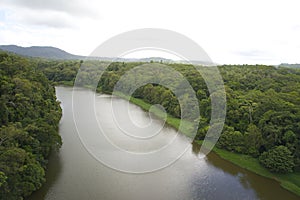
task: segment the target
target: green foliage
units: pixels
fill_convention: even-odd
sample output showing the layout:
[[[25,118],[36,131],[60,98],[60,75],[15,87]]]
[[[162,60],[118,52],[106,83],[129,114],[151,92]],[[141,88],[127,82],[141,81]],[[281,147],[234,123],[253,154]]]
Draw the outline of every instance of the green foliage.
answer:
[[[273,148],[277,146],[284,146],[288,148],[291,153],[295,167],[291,170],[300,170],[300,69],[278,68],[272,66],[256,65],[224,65],[218,67],[224,80],[225,86],[227,103],[226,124],[221,136],[217,144],[219,148],[222,148],[227,150],[257,157]],[[97,61],[86,61],[82,63],[78,61],[38,61],[38,68],[45,73],[50,80],[60,83],[72,83],[75,79],[75,71],[77,72],[80,64],[82,65],[80,77],[77,77],[77,82],[80,86],[89,87],[102,75],[98,85],[97,92],[112,93],[115,85],[127,71],[132,70],[136,67],[146,63],[131,63],[117,62],[111,63],[105,71],[103,69],[108,63]],[[198,99],[200,110],[200,116],[195,116],[191,113],[186,116],[189,120],[200,119],[196,139],[203,139],[209,127],[209,123],[211,116],[211,96],[216,94],[212,91],[209,92],[204,80],[193,66],[188,64],[166,64],[170,67],[177,71],[185,77],[193,88]],[[181,109],[177,98],[170,88],[148,82],[151,83],[139,88],[133,93],[133,97],[138,98],[150,105],[159,104],[163,106],[170,116],[177,118],[181,117]],[[141,74],[137,73],[127,77],[126,83],[133,83],[140,80],[151,80],[155,74],[156,81],[167,77],[160,70],[155,69]],[[182,82],[178,80],[168,80],[174,88],[181,88],[179,96],[183,101],[182,107],[194,110],[185,91],[181,86]],[[2,104],[1,120],[6,121],[11,118],[9,104]],[[1,81],[9,88],[14,87],[6,79]],[[17,97],[20,102],[24,101],[22,97]],[[16,79],[15,84],[24,81]],[[6,73],[13,73],[13,71],[9,71]],[[23,68],[19,64],[18,67]]]
[[[45,166],[50,150],[59,148],[62,142],[58,132],[58,125],[61,115],[61,111],[55,97],[54,88],[48,80],[55,84],[73,85],[76,77],[76,86],[88,87],[98,84],[97,92],[112,93],[115,85],[126,72],[144,63],[131,63],[117,62],[111,63],[107,70],[103,70],[108,63],[100,61],[62,61],[35,59],[27,59],[0,52],[0,199],[19,199],[27,196],[33,191],[39,188],[44,181]],[[260,65],[224,65],[219,68],[225,84],[227,103],[226,124],[217,145],[220,149],[214,149],[217,153],[226,159],[262,175],[280,180],[283,186],[299,194],[300,192],[299,172],[285,173],[300,170],[300,70]],[[134,91],[132,102],[147,110],[154,104],[161,104],[168,113],[167,122],[178,129],[180,123],[181,109],[178,101],[171,89],[155,84],[148,84]],[[194,90],[199,102],[200,116],[195,116],[191,113],[187,116],[191,121],[196,118],[200,119],[196,139],[204,139],[209,126],[211,111],[211,95],[204,80],[191,64],[167,64],[186,78]],[[185,90],[181,89],[180,95],[183,100],[182,106],[191,110],[193,109]],[[128,77],[128,82],[133,82],[141,79],[150,80],[150,74],[136,74]],[[192,128],[189,121],[185,121],[183,133],[188,134]],[[158,80],[166,76],[159,71],[152,70]],[[174,87],[181,88],[181,82],[176,80],[171,82]],[[161,116],[160,110],[155,110],[154,114]],[[80,76],[76,76],[80,66]],[[101,76],[99,83],[95,83]],[[275,174],[269,171],[282,173]]]
[[[230,127],[225,127],[225,130],[219,139],[219,141],[217,145],[220,148],[225,149],[229,151],[234,151],[240,153],[244,151],[244,139],[242,133],[238,131],[235,131],[234,128]]]
[[[248,154],[253,156],[254,157],[258,157],[259,155],[259,151],[261,147],[263,144],[263,140],[262,135],[260,130],[257,126],[253,124],[249,124],[249,125],[245,134],[244,133],[244,138],[245,152]]]
[[[268,151],[261,154],[259,158],[260,163],[271,171],[274,172],[281,173],[292,172],[294,166],[293,157],[291,154],[291,153],[287,147],[283,146],[277,146]]]
[[[21,199],[28,196],[34,191],[40,188],[45,181],[45,170],[48,156],[52,148],[58,148],[61,144],[61,139],[58,133],[58,124],[61,117],[61,110],[55,96],[55,92],[54,88],[44,75],[37,68],[36,61],[0,52],[0,117],[0,199],[7,200]]]
[[[7,178],[7,177],[4,172],[0,172],[0,189],[4,184],[8,183],[6,182]]]
[[[225,126],[217,145],[221,149],[217,149],[218,153],[226,159],[262,175],[280,180],[283,186],[299,194],[300,193],[299,172],[285,173],[291,171],[300,171],[300,69],[279,68],[261,65],[224,65],[219,68],[225,84],[227,103],[227,109]],[[107,69],[103,70],[108,63],[100,61],[51,61],[37,59],[33,61],[13,56],[8,56],[2,53],[0,57],[0,124],[6,126],[1,128],[0,147],[7,149],[20,148],[25,150],[30,158],[31,154],[43,167],[45,163],[45,157],[52,148],[58,148],[61,144],[60,138],[57,134],[57,124],[60,117],[54,95],[53,88],[48,86],[46,90],[39,88],[49,84],[36,69],[44,73],[48,79],[56,84],[73,85],[76,77],[76,86],[88,87],[98,84],[97,92],[112,93],[115,85],[126,72],[144,63],[131,63],[117,62],[111,63]],[[154,104],[161,104],[168,113],[167,122],[178,129],[180,122],[181,108],[175,95],[170,89],[156,84],[148,84],[137,89],[130,100],[147,111]],[[204,139],[209,126],[211,111],[211,95],[204,80],[191,64],[167,64],[186,78],[194,90],[199,102],[200,116],[187,116],[191,121],[196,118],[200,119],[196,139]],[[12,189],[11,174],[0,168],[0,188],[8,194]],[[150,74],[137,74],[127,77],[127,82],[133,82],[140,80],[149,80],[151,73],[155,73],[157,80],[165,78],[165,74],[153,69]],[[194,110],[184,89],[179,92],[186,108]],[[30,189],[23,189],[29,191],[40,186],[34,183],[42,182],[38,177],[31,182],[27,182],[21,186]],[[169,83],[176,88],[180,88],[181,82],[176,80]],[[188,124],[183,132],[187,134],[191,130],[189,121],[183,122]],[[42,173],[35,164],[29,168],[29,172],[33,170]],[[37,68],[28,68],[32,61]],[[76,75],[81,64],[80,76]],[[269,171],[281,172],[281,174],[274,174]],[[30,73],[40,75],[31,77]],[[154,113],[160,116],[160,110]],[[98,83],[95,83],[98,79],[102,75]],[[10,199],[15,199],[11,195]]]
[[[230,152],[226,150],[221,149],[214,147],[213,151],[222,158],[226,160],[231,162],[240,167],[251,171],[259,175],[273,179],[280,182],[281,186],[294,193],[300,196],[300,173],[295,172],[291,173],[284,174],[280,173],[273,173],[268,170],[261,165],[258,158],[253,158],[252,156]],[[203,141],[195,141],[201,146],[202,142]]]

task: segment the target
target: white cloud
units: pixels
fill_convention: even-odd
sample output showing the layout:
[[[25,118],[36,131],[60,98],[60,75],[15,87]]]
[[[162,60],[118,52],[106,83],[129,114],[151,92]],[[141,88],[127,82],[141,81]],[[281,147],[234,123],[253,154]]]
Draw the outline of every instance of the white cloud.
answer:
[[[26,8],[25,12],[18,12],[20,13],[12,12],[8,17],[9,19],[17,24],[21,24],[27,26],[37,26],[53,28],[76,28],[78,24],[74,23],[74,18],[69,15],[66,14],[66,13],[54,11],[47,11],[46,13],[42,14],[40,12],[34,11],[30,11]]]
[[[33,45],[52,45],[73,53],[87,55],[102,42],[115,35],[132,29],[153,27],[173,30],[183,34],[195,41],[206,50],[215,63],[254,63],[277,64],[281,62],[300,62],[300,57],[298,53],[300,49],[299,27],[300,23],[300,17],[298,1],[289,0],[269,1],[263,1],[255,0],[251,1],[219,0],[203,1],[190,0],[181,2],[173,1],[160,1],[156,0],[150,1],[119,1],[115,0],[109,1],[98,1],[94,0],[87,2],[76,0],[65,1],[11,0],[2,0],[0,5],[6,13],[4,21],[0,22],[0,43],[4,44]]]
[[[0,4],[1,5],[22,9],[38,11],[42,12],[47,11],[49,11],[64,12],[74,16],[79,16],[96,17],[98,12],[96,7],[94,7],[92,3],[87,3],[81,0],[73,0],[69,1],[55,0],[44,1],[38,0],[2,0]]]

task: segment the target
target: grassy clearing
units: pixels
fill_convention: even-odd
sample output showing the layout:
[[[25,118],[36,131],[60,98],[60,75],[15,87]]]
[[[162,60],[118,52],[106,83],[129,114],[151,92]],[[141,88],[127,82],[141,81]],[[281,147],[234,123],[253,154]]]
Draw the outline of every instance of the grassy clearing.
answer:
[[[240,154],[231,152],[221,149],[214,147],[213,151],[222,158],[242,168],[246,169],[259,175],[279,181],[282,187],[300,196],[300,172],[296,172],[287,174],[278,174],[272,173],[265,168],[259,163],[258,159],[248,155]],[[149,104],[140,99],[127,97],[120,95],[122,97],[139,106],[144,110],[148,112],[151,107],[151,104]],[[175,128],[179,129],[180,122],[181,120],[172,116],[168,115],[167,118],[166,123]],[[180,131],[186,135],[189,136],[192,124],[191,122],[184,122]],[[152,113],[158,117],[162,118],[163,112],[159,109],[151,109]],[[203,141],[197,141],[197,143],[201,145]]]
[[[192,137],[193,131],[193,123],[188,121],[182,120],[174,117],[168,114],[167,113],[166,123],[174,128],[178,130],[185,135],[189,137]],[[152,105],[140,99],[135,98],[131,97],[129,101],[136,105],[137,105],[143,109],[143,110],[148,111],[152,111],[150,112],[159,118],[163,119],[165,115],[165,113],[161,110],[159,108],[155,108],[155,107],[150,110]]]
[[[54,85],[58,86],[61,85],[71,87],[74,85],[73,81],[62,81],[58,82],[54,82]]]
[[[176,118],[168,114],[166,119],[166,123],[172,127],[178,130],[185,135],[189,137],[192,137],[193,131],[193,123],[191,122],[182,120],[178,118]],[[150,111],[153,114],[157,117],[161,119],[164,119],[165,113],[161,110],[160,109],[155,107],[153,109],[152,105],[146,102],[141,99],[136,98],[132,97],[125,96],[124,94],[118,93],[114,93],[114,95],[116,95],[120,97],[128,100],[132,103],[139,106],[139,107],[148,112]],[[181,127],[180,125],[181,122]],[[151,111],[150,109],[151,107]]]
[[[248,170],[259,175],[279,181],[282,187],[294,193],[300,197],[300,172],[296,172],[287,174],[278,174],[272,173],[259,164],[258,158],[254,158],[248,155],[240,154],[231,152],[214,147],[213,151],[222,158],[240,167]],[[152,105],[146,102],[141,99],[125,96],[124,94],[118,93],[113,93],[120,97],[128,100],[132,103],[139,106],[141,108],[146,111],[149,111]],[[178,130],[180,125],[181,120],[170,115],[167,115],[166,123],[174,128]],[[187,121],[182,121],[182,126],[180,132],[188,136],[190,135],[192,128],[192,123]],[[156,116],[160,118],[164,118],[164,113],[160,109],[156,108],[150,111]],[[201,146],[203,141],[195,141]],[[69,85],[64,83],[63,85]]]
[[[242,168],[246,169],[259,175],[279,181],[282,187],[300,196],[300,172],[296,172],[287,174],[278,174],[269,172],[269,171],[262,166],[260,164],[257,158],[254,158],[248,155],[240,154],[231,152],[214,147],[213,151],[222,158],[233,163],[233,164],[237,165]],[[197,141],[197,143],[201,145],[203,141]]]

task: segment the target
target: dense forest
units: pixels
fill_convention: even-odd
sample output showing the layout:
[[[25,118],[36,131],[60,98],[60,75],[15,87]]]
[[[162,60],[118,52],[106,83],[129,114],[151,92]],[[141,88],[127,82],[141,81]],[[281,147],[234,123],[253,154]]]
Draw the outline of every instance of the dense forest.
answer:
[[[97,87],[97,92],[112,93],[116,84],[125,73],[145,63],[137,62],[113,62],[104,72],[104,67],[109,63],[102,61],[88,61],[72,60],[68,61],[40,59],[36,58],[28,59],[5,53],[0,53],[0,60],[1,85],[0,92],[1,125],[0,134],[0,199],[16,199],[27,196],[40,187],[45,180],[44,176],[47,162],[47,158],[51,150],[57,148],[61,145],[61,140],[58,134],[58,125],[61,115],[61,111],[55,96],[53,84],[73,85],[75,80],[78,86],[90,87],[99,78],[99,74],[103,73]],[[300,170],[300,69],[294,69],[260,65],[224,65],[219,67],[225,86],[227,103],[226,119],[224,128],[217,144],[218,148],[237,153],[249,155],[259,160],[260,164],[272,172],[279,173],[288,173]],[[204,80],[193,66],[188,64],[169,64],[168,66],[182,74],[189,82],[196,94],[200,110],[200,122],[195,140],[203,140],[208,129],[211,116],[211,98],[214,93],[210,94]],[[148,84],[137,89],[132,96],[141,99],[150,104],[161,104],[169,114],[178,118],[182,115],[179,103],[175,95],[170,89],[158,84]],[[148,79],[147,75],[136,74],[127,77],[129,82],[139,79]],[[192,108],[188,96],[183,89],[181,93],[185,102],[183,106]],[[159,81],[166,75],[153,69]],[[180,88],[180,80],[171,82],[174,86]],[[76,77],[80,67],[80,77]],[[194,115],[186,118],[194,119]]]
[[[221,73],[225,85],[227,104],[226,122],[221,136],[216,147],[233,152],[250,155],[259,159],[260,163],[272,172],[283,173],[295,171],[299,171],[300,163],[300,70],[294,69],[260,65],[226,65],[218,67]],[[204,80],[195,69],[192,65],[184,64],[166,64],[184,75],[191,85],[196,93],[199,103],[201,118],[196,139],[202,141],[208,129],[211,111],[211,95],[207,88]],[[175,96],[169,89],[157,84],[148,84],[134,91],[133,97],[140,98],[151,104],[159,104],[163,106],[168,113],[175,117],[180,117],[180,107]],[[69,61],[65,62],[51,61],[40,61],[38,65],[48,78],[58,84],[66,84],[73,85],[76,75],[82,61]],[[135,63],[113,62],[103,73],[99,82],[97,90],[106,93],[111,93],[115,85],[124,73],[144,63]],[[81,69],[81,77],[77,77],[77,82],[83,86],[87,86],[97,79],[97,71],[103,70],[103,63],[95,61],[86,61]],[[165,75],[157,71],[158,78],[163,78]],[[180,87],[181,81],[171,83]],[[139,75],[137,73],[132,79],[137,79]],[[147,79],[147,76],[143,75],[142,79]],[[185,106],[189,106],[187,101]]]
[[[54,87],[44,74],[37,69],[37,65],[35,61],[10,54],[0,52],[0,199],[7,200],[22,199],[41,187],[45,180],[45,172],[47,164],[47,159],[51,151],[60,147],[62,142],[58,132],[58,126],[61,115],[61,109],[56,99]]]

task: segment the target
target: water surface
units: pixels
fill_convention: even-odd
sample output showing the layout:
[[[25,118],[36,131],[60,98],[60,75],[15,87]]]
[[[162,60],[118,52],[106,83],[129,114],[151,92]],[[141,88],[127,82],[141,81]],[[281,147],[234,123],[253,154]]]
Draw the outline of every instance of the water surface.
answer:
[[[58,153],[53,153],[50,158],[47,174],[47,182],[41,189],[33,194],[29,199],[36,200],[46,199],[47,200],[119,200],[159,199],[163,200],[220,199],[224,200],[241,199],[287,199],[291,200],[298,199],[295,195],[285,190],[275,181],[267,179],[240,168],[220,158],[216,154],[212,153],[202,160],[199,155],[199,147],[188,143],[190,147],[180,159],[170,166],[155,172],[143,174],[133,174],[120,172],[112,169],[102,164],[89,154],[80,141],[75,128],[72,111],[72,88],[60,87],[56,87],[57,98],[62,102],[63,114],[60,124],[60,133],[63,139],[63,145]],[[118,141],[114,136],[116,130],[110,122],[112,114],[110,107],[110,97],[106,95],[97,95],[95,105],[97,117],[104,122],[102,127],[106,134],[109,134],[119,145],[132,151],[139,150],[138,146],[133,146],[121,138]],[[146,122],[150,119],[148,114],[143,111],[137,106],[130,104],[130,109],[135,117],[136,117],[142,122]],[[167,140],[175,136],[177,131],[166,126],[162,131],[166,134],[160,137]],[[163,141],[155,140],[153,147],[148,143],[145,149],[156,149]],[[93,91],[81,90],[82,99],[89,95],[94,95]],[[113,105],[122,107],[127,102],[121,99],[115,99],[118,103]],[[181,142],[177,145],[187,145],[188,141],[183,137]],[[161,121],[155,119],[152,123],[157,123],[157,126],[161,126]],[[83,117],[82,120],[88,124],[90,119]],[[115,157],[116,160],[126,160],[126,158]],[[83,101],[81,107],[83,109],[87,106]]]

